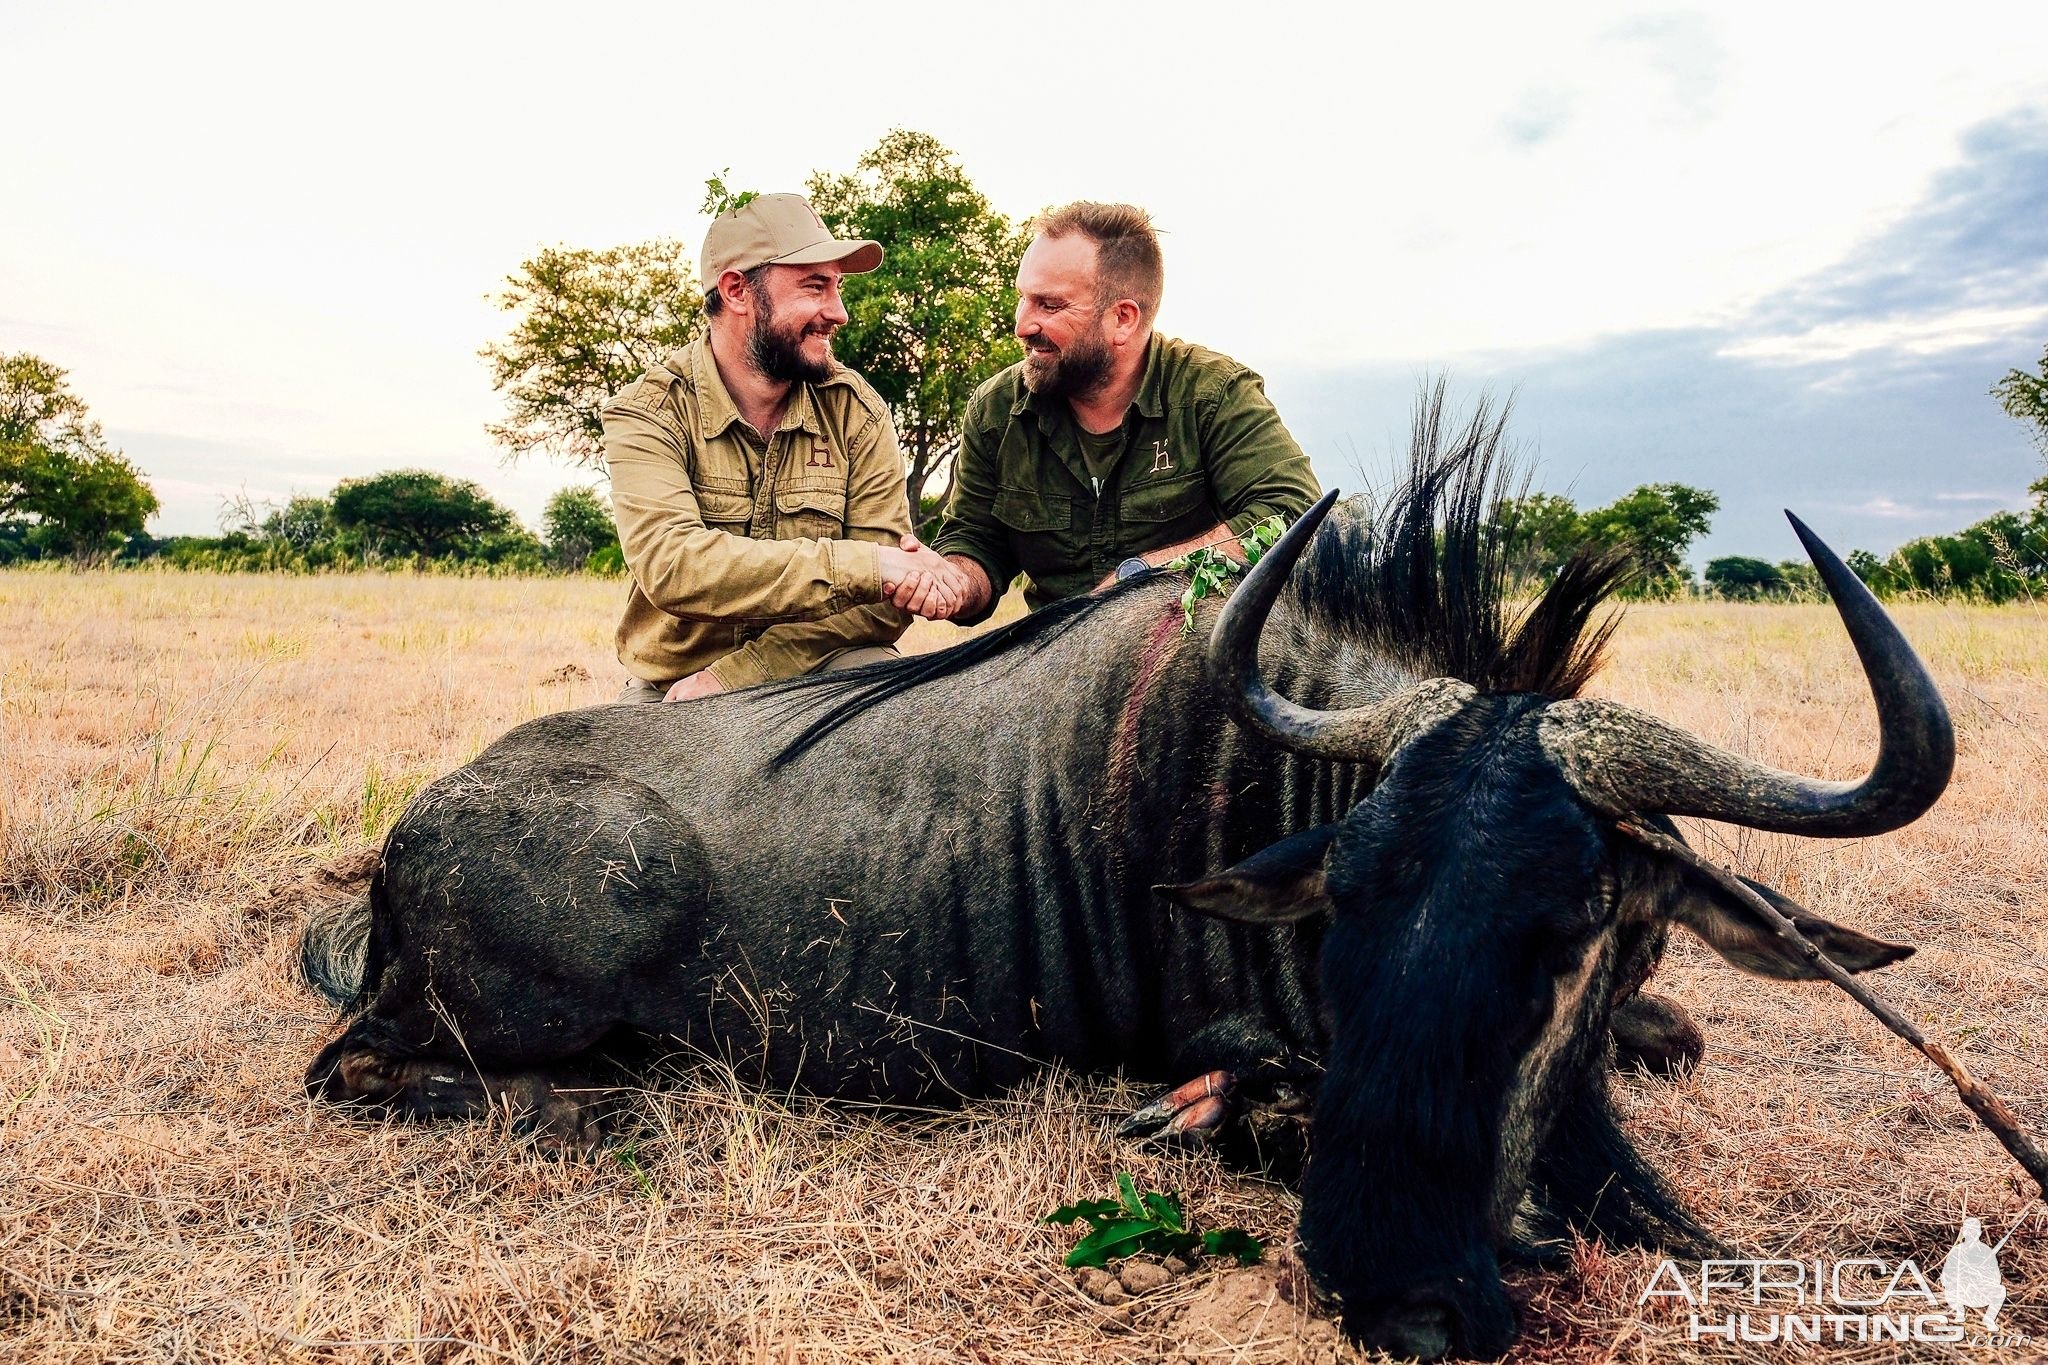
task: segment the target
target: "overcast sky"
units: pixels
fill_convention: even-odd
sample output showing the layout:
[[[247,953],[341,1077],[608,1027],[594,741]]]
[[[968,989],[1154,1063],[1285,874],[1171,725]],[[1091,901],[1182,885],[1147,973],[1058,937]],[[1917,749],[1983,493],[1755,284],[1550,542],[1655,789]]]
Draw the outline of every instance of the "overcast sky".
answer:
[[[2041,461],[1983,390],[2048,343],[2048,4],[1886,8],[1722,3],[1691,10],[1601,5],[1404,7],[1400,15],[1269,5],[647,5],[577,11],[557,5],[36,5],[0,0],[0,118],[10,130],[0,205],[0,350],[31,350],[57,363],[164,500],[158,533],[212,531],[223,496],[325,492],[337,478],[412,464],[481,480],[532,523],[549,491],[589,476],[540,463],[504,470],[482,429],[500,410],[476,350],[504,329],[487,296],[536,247],[701,237],[703,180],[728,167],[735,186],[794,190],[813,169],[846,169],[892,125],[938,136],[1001,209],[1019,215],[1074,197],[1127,199],[1148,206],[1168,235],[1165,327],[1257,367],[1327,483],[1350,485],[1396,446],[1415,381],[1446,370],[1462,392],[1513,390],[1539,482],[1595,503],[1658,478],[1714,487],[1728,505],[1705,552],[1791,553],[1771,509],[1791,501],[1837,544],[1879,549],[2019,503]]]

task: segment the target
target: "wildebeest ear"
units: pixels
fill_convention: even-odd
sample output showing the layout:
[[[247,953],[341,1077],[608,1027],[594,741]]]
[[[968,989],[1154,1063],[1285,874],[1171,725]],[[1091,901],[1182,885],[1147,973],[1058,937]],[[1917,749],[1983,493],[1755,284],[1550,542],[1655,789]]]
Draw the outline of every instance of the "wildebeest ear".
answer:
[[[1671,914],[1730,964],[1757,977],[1797,980],[1820,979],[1803,954],[1779,937],[1756,913],[1709,879],[1688,868],[1683,870]],[[1894,963],[1914,954],[1913,946],[1886,942],[1822,918],[1771,888],[1744,876],[1739,879],[1791,920],[1805,937],[1842,968],[1858,973]]]
[[[1154,891],[1183,907],[1211,917],[1253,924],[1281,924],[1331,910],[1324,883],[1324,861],[1339,826],[1328,823],[1291,836],[1218,873],[1186,884],[1154,886]]]

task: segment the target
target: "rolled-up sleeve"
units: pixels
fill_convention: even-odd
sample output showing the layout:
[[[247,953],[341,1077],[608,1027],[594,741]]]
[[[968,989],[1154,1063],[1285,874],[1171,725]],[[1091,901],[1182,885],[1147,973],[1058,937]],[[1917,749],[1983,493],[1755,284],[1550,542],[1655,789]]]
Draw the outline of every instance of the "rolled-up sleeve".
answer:
[[[630,396],[608,407],[603,414],[604,451],[611,478],[614,509],[624,558],[643,595],[659,610],[684,621],[750,624],[813,621],[882,600],[881,566],[873,545],[854,541],[754,539],[708,526],[685,459],[685,436],[673,418]]]
[[[1203,449],[1212,489],[1230,531],[1239,536],[1272,515],[1292,522],[1321,494],[1309,461],[1282,422],[1256,373],[1243,369],[1221,384],[1204,426]]]
[[[987,575],[992,588],[990,600],[976,613],[955,618],[956,625],[971,626],[987,618],[1020,569],[1005,528],[992,512],[999,483],[997,452],[1007,414],[983,392],[970,403],[955,464],[951,493],[932,547],[943,554],[959,554],[976,561]]]

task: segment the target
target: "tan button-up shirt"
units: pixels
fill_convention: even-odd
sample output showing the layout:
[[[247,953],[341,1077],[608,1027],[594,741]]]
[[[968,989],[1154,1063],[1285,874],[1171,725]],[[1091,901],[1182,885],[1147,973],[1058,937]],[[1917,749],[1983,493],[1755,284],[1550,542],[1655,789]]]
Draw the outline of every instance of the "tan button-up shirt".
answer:
[[[884,602],[877,544],[895,544],[909,529],[903,460],[886,404],[862,378],[841,366],[821,385],[796,384],[779,427],[764,442],[740,415],[719,374],[706,337],[678,349],[612,400],[603,413],[604,448],[623,553],[633,582],[617,638],[618,658],[633,676],[661,684],[707,668],[728,689],[805,673],[840,649],[894,642],[908,626],[909,615]]]

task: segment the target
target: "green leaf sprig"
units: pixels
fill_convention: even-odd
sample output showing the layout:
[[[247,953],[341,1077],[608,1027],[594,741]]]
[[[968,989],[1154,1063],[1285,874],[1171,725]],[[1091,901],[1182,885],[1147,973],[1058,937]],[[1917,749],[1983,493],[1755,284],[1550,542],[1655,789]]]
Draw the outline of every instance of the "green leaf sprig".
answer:
[[[1118,1172],[1116,1197],[1068,1204],[1043,1217],[1043,1223],[1066,1226],[1083,1219],[1091,1225],[1089,1231],[1064,1259],[1067,1267],[1104,1266],[1109,1260],[1143,1253],[1192,1259],[1195,1253],[1233,1257],[1242,1265],[1256,1264],[1263,1256],[1263,1242],[1237,1226],[1197,1233],[1187,1219],[1178,1196],[1154,1192],[1139,1193],[1129,1172]]]
[[[1214,548],[1204,547],[1175,558],[1164,566],[1167,570],[1188,572],[1190,580],[1180,599],[1184,614],[1184,633],[1193,633],[1196,604],[1204,598],[1221,591],[1229,579],[1243,573],[1277,542],[1286,527],[1282,518],[1276,514],[1250,527],[1238,540],[1245,559],[1242,564]]]

